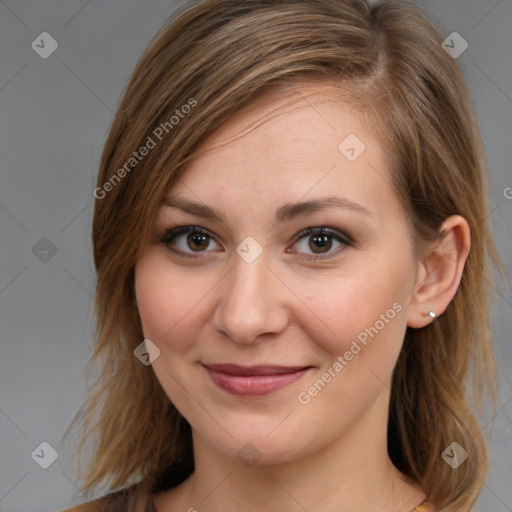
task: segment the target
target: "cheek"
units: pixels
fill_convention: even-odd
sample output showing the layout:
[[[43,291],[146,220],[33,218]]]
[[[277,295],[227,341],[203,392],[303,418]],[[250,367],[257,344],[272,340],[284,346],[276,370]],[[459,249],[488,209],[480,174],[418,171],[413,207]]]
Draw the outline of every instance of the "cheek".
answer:
[[[315,280],[313,292],[305,287],[304,281],[294,284],[298,296],[304,298],[310,312],[302,322],[302,328],[310,333],[310,337],[326,352],[334,356],[341,355],[348,351],[359,352],[357,345],[366,352],[373,352],[369,349],[373,340],[378,340],[378,347],[386,347],[387,352],[396,354],[401,345],[406,325],[404,297],[406,297],[403,272],[398,269],[407,267],[397,264],[389,265],[382,261],[381,265],[375,265],[347,274],[338,274]]]
[[[135,268],[135,284],[137,303],[145,337],[155,342],[161,350],[174,351],[181,351],[187,348],[192,343],[195,332],[202,323],[198,320],[202,310],[201,304],[206,302],[208,290],[212,289],[216,282],[205,274],[204,279],[181,273],[169,271],[169,263],[149,251],[138,262]]]
[[[168,287],[164,278],[159,279],[158,276],[157,268],[145,264],[143,259],[136,265],[135,276],[135,286],[137,303],[138,309],[142,324],[145,337],[155,341],[161,338],[163,333],[171,328],[175,321],[174,315],[178,313],[174,307],[174,290]]]
[[[361,258],[361,264],[348,272],[338,270],[331,273],[318,271],[313,275],[283,275],[283,279],[296,297],[292,297],[284,293],[282,307],[289,306],[293,320],[318,349],[332,355],[339,355],[351,350],[355,340],[362,347],[368,347],[375,338],[380,340],[379,345],[389,345],[388,350],[400,344],[405,331],[406,321],[404,312],[409,280],[406,275],[411,264],[404,255],[391,254],[381,251],[378,258]],[[155,342],[161,350],[172,352],[194,352],[194,341],[200,333],[200,329],[210,323],[215,310],[211,300],[221,279],[218,273],[193,267],[170,271],[170,265],[157,249],[151,248],[144,254],[135,267],[135,281],[137,302],[145,337]]]

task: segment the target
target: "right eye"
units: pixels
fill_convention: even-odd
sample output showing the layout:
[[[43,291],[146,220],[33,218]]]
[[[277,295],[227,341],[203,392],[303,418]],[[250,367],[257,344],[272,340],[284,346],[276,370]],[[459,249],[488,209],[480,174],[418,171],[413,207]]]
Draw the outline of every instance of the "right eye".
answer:
[[[197,257],[192,254],[197,253],[212,252],[205,250],[209,247],[212,240],[216,243],[209,231],[201,227],[187,225],[189,226],[179,226],[167,229],[164,234],[160,237],[160,241],[164,244],[173,252],[184,257]]]

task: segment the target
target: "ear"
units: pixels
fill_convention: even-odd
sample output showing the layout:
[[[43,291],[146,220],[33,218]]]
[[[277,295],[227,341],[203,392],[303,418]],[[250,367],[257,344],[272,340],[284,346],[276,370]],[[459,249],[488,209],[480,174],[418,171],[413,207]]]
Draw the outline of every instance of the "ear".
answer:
[[[439,317],[446,309],[455,296],[460,284],[465,264],[469,253],[471,242],[470,228],[467,220],[457,214],[446,219],[441,226],[439,239],[430,246],[425,257],[419,266],[417,277],[408,312],[407,325],[413,328],[421,328],[434,321],[427,313],[432,312]]]

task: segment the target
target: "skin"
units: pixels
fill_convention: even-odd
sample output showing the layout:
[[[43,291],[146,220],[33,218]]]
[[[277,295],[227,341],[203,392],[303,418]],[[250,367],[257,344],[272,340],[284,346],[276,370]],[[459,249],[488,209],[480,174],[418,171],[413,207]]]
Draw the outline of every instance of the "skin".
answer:
[[[386,449],[386,433],[392,372],[401,348],[407,326],[421,329],[433,321],[426,313],[442,314],[457,292],[470,244],[469,224],[460,216],[449,217],[443,224],[444,236],[430,245],[423,261],[415,261],[405,212],[394,190],[377,141],[359,114],[328,94],[327,88],[310,85],[250,106],[238,113],[203,143],[207,151],[192,160],[184,175],[166,194],[199,202],[217,210],[223,221],[200,217],[163,205],[154,224],[154,235],[146,244],[135,268],[137,302],[145,336],[158,346],[161,354],[151,365],[163,389],[192,427],[196,470],[181,486],[155,496],[156,511],[193,510],[214,512],[227,510],[268,511],[407,512],[425,500],[425,492],[393,467]],[[200,363],[266,364],[313,367],[299,380],[269,396],[242,399],[216,387]],[[310,388],[365,329],[371,326],[397,302],[402,308],[307,404],[300,403],[297,396]],[[276,224],[274,211],[284,204],[334,195],[342,196],[370,211],[370,215],[333,206]],[[179,234],[169,246],[158,238],[175,225],[201,226],[210,232],[209,246]],[[315,246],[315,235],[296,236],[303,228],[327,226],[354,239],[346,246],[330,236],[331,248]],[[339,143],[354,133],[367,147],[353,163],[338,150]],[[256,240],[263,252],[249,264],[235,250],[248,235]],[[250,441],[262,456],[254,467],[247,467],[236,454]],[[243,130],[270,113],[267,121],[251,131]],[[185,252],[196,259],[173,254],[171,248]],[[331,257],[313,260],[320,253]]]

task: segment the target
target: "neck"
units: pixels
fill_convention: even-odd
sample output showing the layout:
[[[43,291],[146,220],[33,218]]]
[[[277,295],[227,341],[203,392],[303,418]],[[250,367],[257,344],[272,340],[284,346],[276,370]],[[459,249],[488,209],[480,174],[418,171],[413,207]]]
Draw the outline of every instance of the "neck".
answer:
[[[211,512],[221,512],[238,509],[246,511],[289,512],[300,510],[330,512],[361,512],[369,510],[377,512],[410,512],[425,499],[425,494],[418,485],[409,480],[394,467],[387,453],[387,404],[385,400],[379,402],[336,440],[306,456],[279,464],[257,464],[250,468],[218,452],[194,430],[195,472],[173,494],[173,503],[179,502],[183,510],[207,510]],[[157,512],[166,512],[175,508],[160,506]]]

